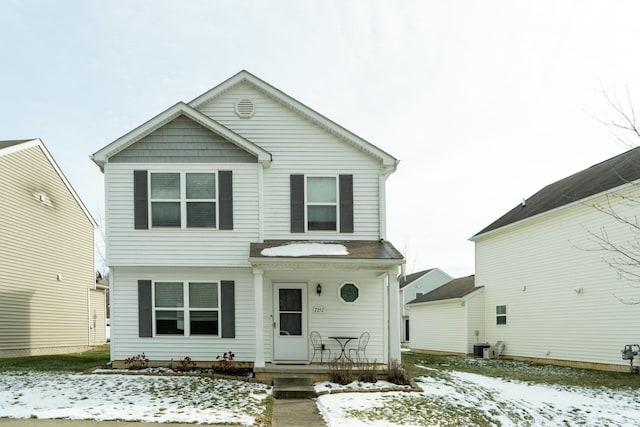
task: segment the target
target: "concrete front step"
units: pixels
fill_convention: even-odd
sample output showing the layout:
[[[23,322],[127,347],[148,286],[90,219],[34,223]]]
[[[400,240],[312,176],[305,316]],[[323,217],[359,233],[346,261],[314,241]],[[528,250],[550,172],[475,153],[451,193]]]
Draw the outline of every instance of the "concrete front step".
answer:
[[[288,375],[286,376],[274,376],[273,381],[273,396],[277,399],[303,399],[317,397],[313,385],[313,376],[309,375]]]

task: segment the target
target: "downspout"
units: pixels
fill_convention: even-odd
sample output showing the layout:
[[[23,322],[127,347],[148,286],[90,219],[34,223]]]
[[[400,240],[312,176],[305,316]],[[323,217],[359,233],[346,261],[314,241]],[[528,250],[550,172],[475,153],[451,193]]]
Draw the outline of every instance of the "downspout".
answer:
[[[90,292],[90,288],[87,288],[87,321],[88,319],[87,328],[88,326],[87,333],[88,345],[90,348],[91,344],[91,313]]]
[[[387,176],[384,170],[379,174],[379,192],[378,190],[379,198],[379,226],[380,228],[379,233],[379,237],[382,241],[386,239],[386,176]]]

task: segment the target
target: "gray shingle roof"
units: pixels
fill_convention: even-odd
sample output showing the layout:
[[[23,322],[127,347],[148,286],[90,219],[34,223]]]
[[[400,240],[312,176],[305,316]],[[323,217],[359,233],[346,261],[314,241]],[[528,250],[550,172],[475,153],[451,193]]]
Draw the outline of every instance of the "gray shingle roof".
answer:
[[[481,287],[475,288],[475,275],[472,275],[454,279],[439,287],[409,302],[408,304],[412,304],[452,299],[457,298],[461,298],[478,289],[483,288]]]
[[[271,258],[261,254],[264,249],[276,248],[290,244],[318,243],[343,245],[348,251],[348,255],[315,255],[294,257],[299,259],[310,258],[345,259],[365,259],[388,260],[401,260],[405,257],[389,242],[384,240],[366,241],[315,241],[303,240],[299,241],[285,240],[267,240],[262,243],[251,243],[250,248],[250,258]]]
[[[399,287],[402,288],[406,286],[428,273],[432,271],[434,269],[428,269],[418,272],[412,273],[408,275],[400,277],[399,282]]]
[[[524,205],[520,204],[472,237],[478,236],[488,232],[559,207],[609,190],[636,180],[640,179],[640,146],[590,167],[558,181],[546,186],[525,201]]]
[[[6,141],[0,141],[0,149],[8,148],[9,147],[20,144],[25,142],[32,141],[30,140],[8,140]]]

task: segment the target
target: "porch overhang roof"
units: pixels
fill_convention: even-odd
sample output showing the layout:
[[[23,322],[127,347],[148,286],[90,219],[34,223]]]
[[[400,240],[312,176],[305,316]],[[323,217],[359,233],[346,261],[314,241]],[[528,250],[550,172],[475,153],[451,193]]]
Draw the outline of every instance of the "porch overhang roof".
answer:
[[[404,264],[405,260],[403,255],[389,242],[384,240],[366,241],[320,241],[298,240],[268,240],[261,243],[251,243],[249,261],[255,268],[284,268],[289,269],[331,266],[337,268],[364,268],[368,269],[382,268],[387,269]],[[335,248],[340,248],[336,253]]]

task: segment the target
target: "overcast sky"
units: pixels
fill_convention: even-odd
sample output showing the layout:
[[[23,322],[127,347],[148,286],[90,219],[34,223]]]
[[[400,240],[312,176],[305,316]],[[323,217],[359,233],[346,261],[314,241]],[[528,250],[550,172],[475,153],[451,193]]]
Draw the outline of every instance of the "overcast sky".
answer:
[[[547,184],[625,151],[593,117],[604,118],[611,114],[600,92],[601,85],[623,97],[626,84],[640,104],[639,1],[378,1],[372,0],[270,1],[0,0],[0,140],[41,137],[91,213],[100,218],[103,207],[103,176],[88,156],[177,102],[187,102],[241,70],[247,70],[401,160],[400,167],[387,181],[388,239],[407,256],[407,272],[437,267],[456,277],[474,272],[474,249],[468,238]]]

